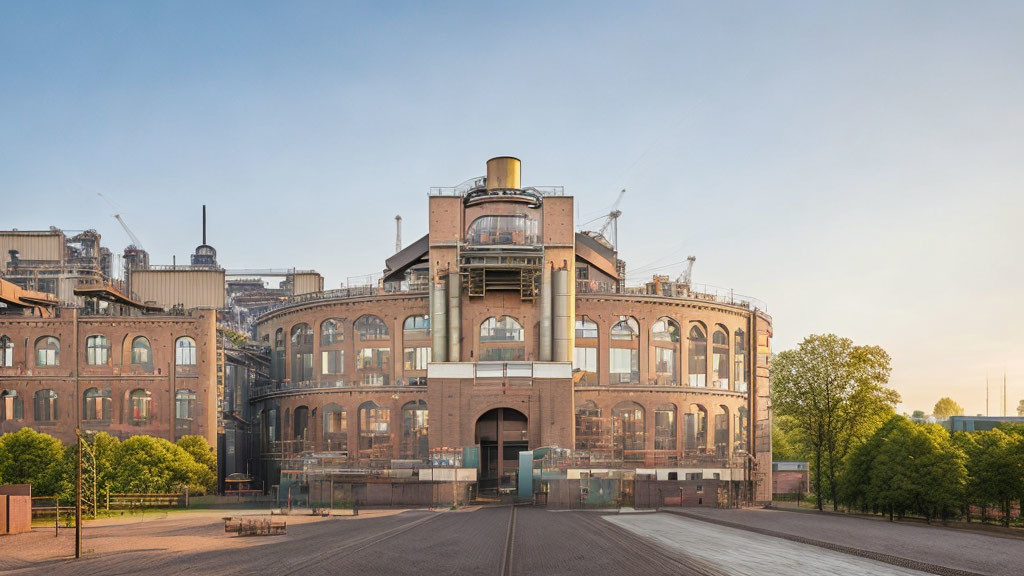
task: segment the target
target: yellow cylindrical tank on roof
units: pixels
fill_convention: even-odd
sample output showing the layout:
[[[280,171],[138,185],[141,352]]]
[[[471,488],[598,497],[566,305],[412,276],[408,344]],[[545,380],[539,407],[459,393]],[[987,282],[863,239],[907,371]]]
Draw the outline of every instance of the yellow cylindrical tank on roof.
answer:
[[[502,156],[493,158],[487,161],[486,187],[488,190],[503,189],[517,189],[521,188],[521,162],[518,158],[506,156]]]

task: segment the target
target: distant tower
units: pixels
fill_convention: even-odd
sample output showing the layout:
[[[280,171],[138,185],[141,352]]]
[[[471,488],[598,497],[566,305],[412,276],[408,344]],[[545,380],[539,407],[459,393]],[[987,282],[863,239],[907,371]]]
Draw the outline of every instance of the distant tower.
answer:
[[[399,214],[395,216],[396,226],[396,234],[395,253],[401,252],[402,247],[402,239],[401,232],[402,218]]]
[[[212,268],[217,268],[216,250],[207,244],[206,231],[206,205],[202,206],[202,244],[196,248],[195,252],[191,257],[191,265]]]

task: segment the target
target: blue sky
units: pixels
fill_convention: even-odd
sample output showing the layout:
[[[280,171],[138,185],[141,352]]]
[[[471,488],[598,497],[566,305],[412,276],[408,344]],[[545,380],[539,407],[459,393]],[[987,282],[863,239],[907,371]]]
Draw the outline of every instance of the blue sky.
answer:
[[[578,199],[582,221],[606,212],[621,187],[627,189],[619,231],[622,253],[632,267],[676,276],[687,254],[696,254],[695,282],[733,288],[766,301],[775,321],[775,349],[791,348],[806,334],[828,331],[884,347],[893,355],[893,385],[904,395],[904,410],[929,409],[943,395],[953,396],[971,413],[984,412],[984,378],[1010,374],[1009,411],[1024,394],[1024,313],[1019,305],[1024,173],[1024,3],[929,3],[744,2],[714,3],[366,3],[6,2],[0,12],[0,228],[97,228],[116,252],[129,242],[96,192],[108,196],[159,264],[186,258],[200,241],[200,204],[209,205],[210,239],[225,267],[315,267],[333,288],[349,277],[377,272],[393,247],[393,216],[403,215],[407,243],[426,232],[426,190],[482,174],[487,157],[508,154],[522,158],[524,184],[561,185]]]

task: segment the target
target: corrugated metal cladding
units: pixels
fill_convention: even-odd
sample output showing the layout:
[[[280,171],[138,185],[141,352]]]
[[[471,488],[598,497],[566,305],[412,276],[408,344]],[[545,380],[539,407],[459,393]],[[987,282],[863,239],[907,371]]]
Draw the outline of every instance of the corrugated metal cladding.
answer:
[[[0,235],[0,271],[6,272],[7,266],[10,259],[9,250],[18,250],[20,259],[27,260],[40,260],[63,261],[65,239],[62,232],[34,232],[2,231]]]
[[[298,295],[315,292],[323,291],[323,277],[318,274],[295,274],[293,277],[293,294]]]
[[[226,302],[225,275],[224,270],[138,270],[131,273],[131,290],[144,302],[152,301],[163,307],[168,308],[180,304],[187,308],[206,307],[223,308]]]

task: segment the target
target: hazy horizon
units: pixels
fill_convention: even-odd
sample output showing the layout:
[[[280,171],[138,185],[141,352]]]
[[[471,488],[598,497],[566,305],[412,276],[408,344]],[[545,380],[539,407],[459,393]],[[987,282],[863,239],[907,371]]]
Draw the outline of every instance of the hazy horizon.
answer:
[[[894,357],[891,385],[903,395],[902,411],[930,410],[938,398],[950,395],[970,414],[985,413],[985,375],[992,379],[991,413],[1000,414],[1003,372],[1008,376],[1007,414],[1024,395],[1024,313],[1014,302],[1024,275],[1011,259],[1024,240],[1018,220],[1024,209],[1021,135],[1024,131],[1024,5],[1017,3],[668,3],[527,3],[490,9],[475,4],[133,3],[8,3],[0,8],[0,82],[2,229],[95,228],[115,254],[130,242],[97,192],[108,196],[158,264],[185,262],[200,240],[200,206],[209,205],[209,240],[224,268],[313,268],[325,275],[327,288],[379,271],[394,248],[394,215],[402,214],[405,245],[426,233],[427,190],[482,174],[487,158],[509,154],[522,159],[524,185],[562,185],[579,203],[580,222],[601,216],[625,187],[618,237],[634,283],[656,273],[678,276],[687,255],[695,254],[694,283],[731,288],[766,302],[774,324],[773,352],[793,347],[807,334],[829,332],[883,347]]]

